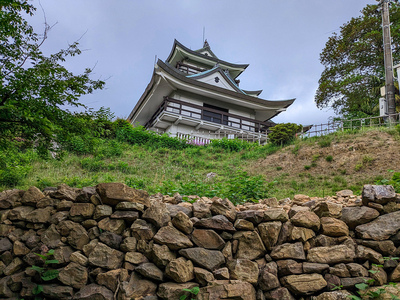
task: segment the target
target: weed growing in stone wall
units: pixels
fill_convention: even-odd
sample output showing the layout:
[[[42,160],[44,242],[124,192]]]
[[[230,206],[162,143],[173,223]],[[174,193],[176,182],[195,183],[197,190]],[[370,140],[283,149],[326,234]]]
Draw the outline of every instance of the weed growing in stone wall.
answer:
[[[200,291],[199,287],[194,287],[191,289],[183,289],[183,291],[189,292],[191,295],[196,296],[199,292]],[[179,300],[186,300],[188,296],[187,295],[184,295],[180,296]],[[192,300],[196,300],[193,298],[189,299]]]
[[[348,298],[353,300],[372,299],[382,299],[382,295],[387,293],[386,288],[390,286],[396,287],[398,283],[391,282],[375,289],[371,289],[370,286],[376,281],[373,279],[369,279],[362,283],[357,284],[354,286],[358,289],[357,293],[361,296],[352,295]],[[375,274],[379,272],[379,269],[385,267],[380,264],[371,264],[374,269],[368,270],[371,274]],[[398,260],[400,257],[384,257],[383,259],[384,261],[389,260]],[[390,293],[390,299],[395,300],[400,300],[400,298]]]
[[[55,259],[50,259],[52,258],[50,257],[54,255],[54,249],[50,249],[47,253],[43,254],[35,253],[35,255],[36,255],[43,259],[44,263],[44,267],[41,267],[34,265],[30,268],[36,271],[39,273],[40,277],[43,281],[50,281],[57,278],[59,274],[59,270],[49,268],[50,263],[51,264],[57,264],[60,262],[59,261]],[[35,296],[35,300],[39,300],[43,298],[39,296],[43,291],[43,286],[39,284],[37,284],[35,288],[34,288],[32,292]]]

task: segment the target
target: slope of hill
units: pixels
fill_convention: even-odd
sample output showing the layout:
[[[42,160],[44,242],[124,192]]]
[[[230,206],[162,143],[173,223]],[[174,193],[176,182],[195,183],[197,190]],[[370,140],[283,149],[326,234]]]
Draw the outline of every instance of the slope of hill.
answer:
[[[400,171],[400,147],[399,132],[395,129],[369,129],[352,133],[340,133],[323,137],[308,139],[300,141],[249,165],[248,169],[254,174],[265,174],[267,178],[277,181],[277,187],[279,195],[283,196],[282,192],[287,192],[287,198],[296,193],[304,193],[316,196],[320,196],[325,193],[341,189],[351,189],[358,194],[363,184],[372,183],[384,179],[389,179],[394,171]]]
[[[110,139],[98,140],[95,149],[89,154],[78,154],[64,150],[62,159],[40,159],[32,149],[26,151],[20,165],[8,168],[11,183],[14,177],[19,175],[17,184],[0,184],[0,191],[12,188],[26,189],[34,185],[42,189],[46,187],[59,185],[65,183],[73,187],[93,186],[101,182],[122,182],[132,187],[146,190],[151,194],[159,192],[172,195],[177,192],[183,195],[191,195],[227,197],[235,202],[273,197],[280,199],[300,194],[321,197],[334,194],[339,190],[350,189],[358,195],[364,184],[384,183],[393,177],[394,172],[400,171],[400,130],[396,128],[381,128],[333,134],[316,138],[298,139],[288,146],[278,147],[270,144],[265,146],[250,145],[240,148],[240,144],[226,140],[207,147],[195,146],[177,150],[149,144],[143,145],[129,144],[123,140]],[[398,181],[400,190],[400,175]]]

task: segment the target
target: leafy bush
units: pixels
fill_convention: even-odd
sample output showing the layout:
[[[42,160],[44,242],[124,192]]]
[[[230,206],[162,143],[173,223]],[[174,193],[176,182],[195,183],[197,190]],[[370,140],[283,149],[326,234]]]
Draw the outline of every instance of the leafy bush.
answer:
[[[116,130],[116,134],[117,140],[122,142],[126,142],[133,145],[145,145],[151,148],[151,149],[166,148],[179,150],[187,148],[192,146],[184,140],[172,137],[170,137],[166,134],[160,135],[154,132],[146,130],[143,126],[138,126],[134,127],[126,124]]]
[[[393,173],[391,179],[380,179],[375,181],[375,184],[380,185],[392,185],[394,188],[396,193],[400,193],[400,172],[395,172],[392,170],[390,170],[388,171]]]
[[[163,181],[162,185],[155,190],[164,194],[172,195],[177,192],[183,195],[194,195],[210,197],[210,198],[216,196],[223,198],[227,198],[235,204],[238,204],[247,201],[252,201],[267,198],[275,182],[267,183],[261,175],[255,176],[248,175],[246,172],[241,171],[235,174],[235,176],[223,182],[216,180],[216,182],[203,182],[199,180],[195,180],[185,183],[176,183],[170,180]]]
[[[298,125],[293,123],[281,123],[283,124],[278,124],[271,128],[270,127],[270,132],[268,135],[269,141],[274,144],[278,145],[282,145],[287,144],[292,141],[295,137],[297,133],[301,132],[302,128],[302,125]]]
[[[216,139],[211,141],[210,146],[214,148],[218,148],[230,151],[233,151],[238,152],[238,151],[251,149],[259,147],[258,143],[253,143],[249,142],[239,139],[231,139],[223,138],[218,140]]]
[[[19,151],[19,148],[15,144],[10,143],[7,148],[0,149],[0,185],[4,185],[10,187],[14,186],[20,183],[28,174],[31,169],[32,169],[31,164],[35,158],[37,160],[37,156],[33,149],[28,149],[24,151]]]

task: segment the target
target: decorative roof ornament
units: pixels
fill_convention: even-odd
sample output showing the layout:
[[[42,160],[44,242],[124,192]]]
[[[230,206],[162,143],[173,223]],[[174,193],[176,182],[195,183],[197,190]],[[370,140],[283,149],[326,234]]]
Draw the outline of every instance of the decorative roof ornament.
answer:
[[[209,43],[208,44],[207,39],[205,39],[203,46],[203,48],[210,48]]]

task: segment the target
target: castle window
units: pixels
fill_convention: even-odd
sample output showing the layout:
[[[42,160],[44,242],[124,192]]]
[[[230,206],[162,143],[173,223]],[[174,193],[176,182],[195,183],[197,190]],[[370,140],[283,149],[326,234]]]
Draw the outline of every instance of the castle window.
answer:
[[[221,113],[223,113],[223,112],[227,113],[230,111],[227,109],[208,104],[204,103],[203,106],[204,107],[202,119],[206,121],[207,121],[220,124],[228,125],[228,116]],[[211,110],[207,110],[208,107]]]

